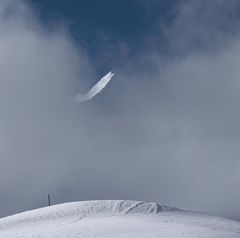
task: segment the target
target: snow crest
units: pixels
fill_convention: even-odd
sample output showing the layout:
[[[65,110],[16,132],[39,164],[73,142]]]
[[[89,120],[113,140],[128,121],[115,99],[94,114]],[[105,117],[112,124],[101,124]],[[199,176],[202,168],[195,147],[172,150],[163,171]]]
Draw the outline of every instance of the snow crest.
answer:
[[[88,216],[101,215],[116,215],[139,214],[156,214],[160,212],[181,211],[180,209],[175,208],[166,206],[162,206],[156,203],[150,203],[133,201],[121,200],[100,200],[102,201],[95,200],[97,201],[92,201],[74,202],[56,205],[50,207],[46,207],[25,212],[21,213],[15,215],[0,219],[0,230],[9,227],[14,226],[18,224],[36,222],[44,220],[44,221],[51,220],[58,218],[62,218],[72,216],[79,216],[81,219]]]
[[[86,94],[79,94],[75,97],[75,101],[78,102],[82,102],[87,101],[91,99],[101,92],[106,86],[110,81],[114,75],[113,72],[110,72],[107,74],[96,83]]]
[[[110,200],[106,201],[93,201],[66,203],[25,212],[0,219],[0,237],[3,238],[38,238],[94,238],[98,237],[105,238],[160,238],[240,238],[240,223],[224,218],[211,216],[204,214],[182,210],[175,208],[152,203],[120,200],[116,201]]]

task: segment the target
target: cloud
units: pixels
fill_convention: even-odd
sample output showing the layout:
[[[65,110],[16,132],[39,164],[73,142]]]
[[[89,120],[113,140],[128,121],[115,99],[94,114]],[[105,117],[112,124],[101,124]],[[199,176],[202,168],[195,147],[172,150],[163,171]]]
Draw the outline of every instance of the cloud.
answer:
[[[238,124],[240,117],[238,106],[239,96],[239,63],[240,44],[238,26],[238,18],[233,17],[238,5],[237,0],[226,5],[226,1],[189,1],[179,1],[177,14],[168,27],[156,22],[156,32],[150,37],[156,42],[167,42],[165,50],[157,46],[151,51],[148,47],[139,50],[138,59],[126,58],[124,64],[115,61],[116,78],[104,93],[86,104],[73,104],[72,99],[80,90],[84,91],[91,85],[94,78],[98,79],[87,55],[74,41],[65,26],[46,26],[36,17],[33,9],[23,1],[12,0],[0,2],[0,109],[1,113],[0,130],[0,170],[1,204],[6,204],[1,209],[1,216],[8,214],[40,206],[46,205],[46,193],[51,192],[54,202],[91,199],[126,199],[147,200],[224,215],[236,215],[240,193],[236,190],[239,179],[239,128]]]
[[[13,0],[9,1],[1,1],[0,6],[0,78],[0,105],[1,117],[0,128],[1,134],[0,139],[1,143],[1,167],[0,172],[2,192],[7,194],[1,204],[8,204],[3,208],[2,215],[19,208],[19,204],[29,204],[27,197],[37,196],[48,189],[47,185],[51,186],[53,180],[58,178],[53,169],[64,157],[64,148],[60,149],[65,142],[72,139],[72,130],[79,124],[74,119],[75,108],[72,102],[72,97],[85,83],[87,76],[91,71],[86,54],[75,46],[66,28],[59,26],[53,29],[49,26],[45,26],[35,17],[31,8],[23,1]],[[59,166],[59,177],[63,176],[61,172],[61,166]],[[78,85],[79,89],[75,89]]]
[[[162,51],[161,47],[156,47],[154,52],[146,52],[139,65],[139,60],[134,68],[134,61],[130,70],[123,72],[122,81],[127,84],[122,97],[122,111],[123,117],[126,121],[126,131],[131,132],[127,135],[132,146],[133,154],[128,157],[136,158],[134,168],[138,173],[138,183],[144,187],[145,195],[139,193],[138,196],[147,200],[158,199],[162,202],[232,217],[240,212],[236,209],[240,194],[236,189],[235,185],[239,183],[240,177],[238,176],[239,162],[238,158],[239,120],[240,113],[238,108],[239,94],[239,56],[240,42],[238,26],[239,20],[235,14],[239,6],[235,1],[226,7],[226,1],[214,1],[210,3],[193,1],[187,1],[179,5],[179,11],[169,29],[164,28],[166,38],[169,42],[166,50]],[[157,33],[155,41],[159,40]],[[135,191],[134,197],[139,191]]]

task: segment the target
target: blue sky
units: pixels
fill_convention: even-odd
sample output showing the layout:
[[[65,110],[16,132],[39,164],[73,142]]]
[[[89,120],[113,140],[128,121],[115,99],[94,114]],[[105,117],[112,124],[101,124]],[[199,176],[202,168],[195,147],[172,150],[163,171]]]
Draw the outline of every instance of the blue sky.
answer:
[[[175,7],[177,0],[148,1],[126,0],[120,1],[102,0],[104,1],[92,0],[88,1],[84,0],[77,1],[77,0],[66,1],[60,0],[30,0],[38,11],[43,21],[49,24],[62,22],[66,24],[75,40],[81,44],[90,56],[97,69],[104,71],[104,66],[98,63],[104,55],[106,60],[103,63],[110,65],[119,62],[123,63],[127,61],[129,57],[138,57],[139,51],[156,48],[146,37],[152,38],[157,36],[160,37],[161,33],[158,28],[160,23],[165,26],[169,24],[174,20],[176,13]],[[128,48],[127,56],[123,55],[120,49],[123,44]],[[162,37],[161,46],[162,50],[166,50],[167,45]]]
[[[69,1],[59,0],[28,0],[32,4],[44,23],[47,25],[58,25],[61,23],[66,26],[73,38],[82,49],[86,51],[92,64],[95,68],[98,77],[108,70],[122,67],[124,68],[130,65],[132,61],[138,62],[139,61],[150,68],[155,68],[152,64],[144,58],[146,54],[156,54],[173,58],[198,51],[212,51],[217,50],[225,44],[225,40],[238,32],[239,7],[235,0],[230,4],[224,5],[223,0],[208,2],[205,1],[200,4],[195,1],[173,0],[163,0],[159,1],[155,0],[148,1],[140,0],[105,0],[101,1],[95,0],[73,0]],[[195,5],[195,9],[193,14],[186,15],[182,14],[182,5]],[[218,43],[222,41],[222,45]]]

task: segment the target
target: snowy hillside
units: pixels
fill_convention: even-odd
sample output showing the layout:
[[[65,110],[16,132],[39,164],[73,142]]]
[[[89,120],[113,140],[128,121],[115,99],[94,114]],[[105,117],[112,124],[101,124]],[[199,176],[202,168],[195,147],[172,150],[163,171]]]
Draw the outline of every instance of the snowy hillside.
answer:
[[[228,219],[210,216],[198,213],[184,211],[179,209],[160,205],[153,203],[149,203],[129,201],[90,201],[86,202],[78,202],[62,204],[26,212],[0,219],[0,238],[28,238],[32,237],[45,238],[92,238],[96,237],[103,238],[184,238],[240,238],[240,223]]]

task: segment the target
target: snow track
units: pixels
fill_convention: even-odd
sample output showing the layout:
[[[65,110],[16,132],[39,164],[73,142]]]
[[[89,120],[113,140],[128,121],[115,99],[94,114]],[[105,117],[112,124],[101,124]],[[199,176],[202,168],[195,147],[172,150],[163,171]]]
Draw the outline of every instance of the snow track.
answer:
[[[77,237],[92,238],[96,237],[105,238],[113,238],[117,237],[126,238],[206,238],[240,238],[240,223],[228,219],[210,216],[198,213],[190,212],[153,203],[149,203],[130,201],[89,201],[87,202],[78,202],[62,204],[30,211],[0,219],[0,238],[79,238]]]

